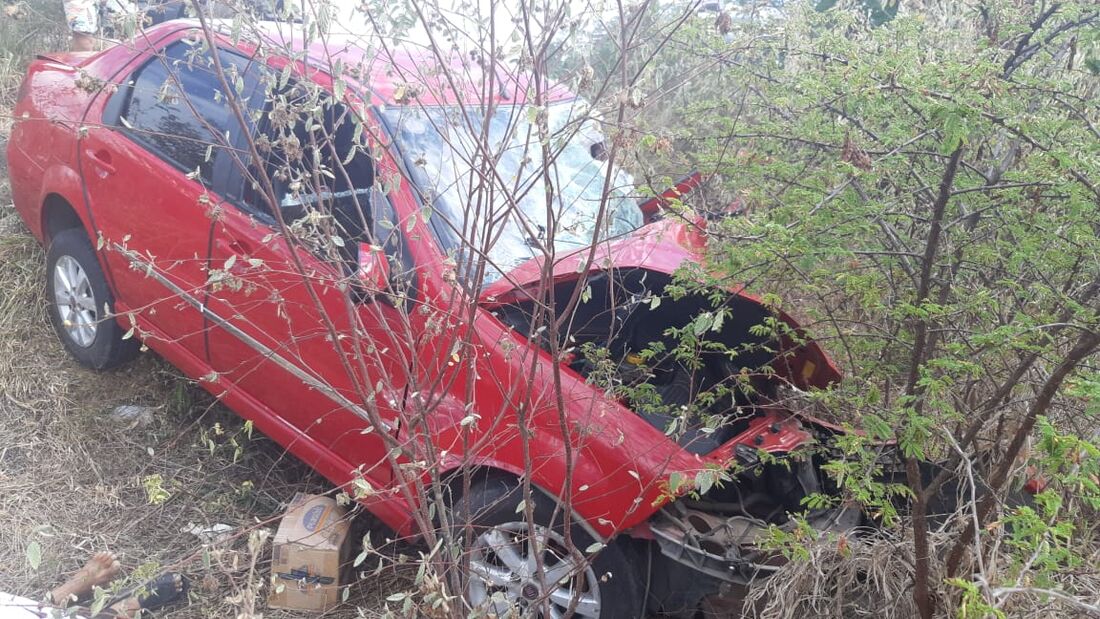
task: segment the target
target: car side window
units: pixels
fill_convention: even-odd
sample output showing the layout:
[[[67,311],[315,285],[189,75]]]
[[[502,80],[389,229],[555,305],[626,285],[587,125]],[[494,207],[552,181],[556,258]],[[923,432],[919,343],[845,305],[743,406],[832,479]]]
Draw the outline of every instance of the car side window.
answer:
[[[256,166],[251,166],[241,199],[250,210],[274,218],[273,208],[277,208],[287,223],[318,216],[334,220],[338,232],[344,241],[367,241],[365,234],[370,228],[370,192],[374,182],[374,164],[357,120],[346,106],[314,93],[305,93],[292,85],[266,102],[259,126],[257,148],[266,154],[265,173],[270,180],[274,200],[270,199],[259,183],[261,176]]]
[[[266,156],[261,165],[251,165],[238,197],[244,208],[273,222],[276,208],[283,220],[303,238],[320,235],[326,238],[337,235],[345,248],[369,240],[372,227],[370,192],[374,182],[374,164],[349,109],[326,98],[318,99],[316,93],[306,96],[293,86],[269,97],[260,120],[256,146]],[[261,180],[265,174],[271,185],[271,195],[267,193]]]
[[[257,149],[266,155],[262,175],[259,165],[250,165],[237,193],[231,188],[227,191],[244,210],[273,224],[276,208],[296,239],[323,259],[339,258],[348,274],[358,268],[360,244],[380,246],[389,258],[393,288],[412,293],[416,287],[412,258],[391,201],[376,183],[375,163],[362,122],[349,107],[316,90],[309,90],[292,83],[278,92],[269,95],[260,118],[256,140]],[[270,184],[270,195],[261,180],[265,174]]]
[[[180,41],[170,45],[136,72],[132,79],[125,105],[116,123],[130,132],[131,136],[183,171],[196,174],[200,180],[210,184],[214,177],[215,157],[228,132],[238,126],[215,69],[211,54],[192,42]],[[247,97],[257,82],[249,70],[249,59],[223,50],[217,50],[228,83],[238,88],[240,96]]]

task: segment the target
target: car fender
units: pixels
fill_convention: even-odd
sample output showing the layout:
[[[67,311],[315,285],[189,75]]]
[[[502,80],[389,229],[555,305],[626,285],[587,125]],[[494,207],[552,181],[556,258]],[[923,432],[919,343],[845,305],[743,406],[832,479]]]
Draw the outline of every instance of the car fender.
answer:
[[[440,470],[445,475],[465,467],[494,469],[520,478],[529,477],[532,483],[548,496],[560,498],[565,491],[565,480],[569,477],[575,502],[571,511],[593,537],[604,539],[612,531],[604,503],[581,494],[586,487],[597,488],[606,477],[606,472],[600,463],[605,458],[591,451],[591,445],[575,436],[571,446],[576,456],[571,475],[567,475],[566,461],[560,456],[567,451],[564,439],[554,431],[538,430],[528,444],[527,453],[533,464],[530,471],[525,471],[521,436],[515,427],[515,418],[507,414],[488,414],[483,411],[478,424],[467,426],[464,421],[469,411],[460,399],[450,396],[435,405],[433,413],[425,418],[438,448],[442,451]],[[535,417],[543,418],[545,413],[533,414],[531,422],[540,425]],[[515,404],[500,404],[510,410],[515,410]],[[597,524],[602,520],[609,524],[602,526]]]
[[[57,195],[68,203],[81,221],[84,229],[90,238],[94,238],[93,227],[90,222],[90,216],[85,199],[80,175],[73,168],[66,164],[58,163],[47,168],[42,176],[42,181],[35,202],[39,207],[41,212],[37,222],[38,229],[31,229],[32,234],[45,245],[46,225],[46,199],[51,195]]]
[[[426,419],[439,447],[443,448],[439,470],[444,477],[465,467],[494,469],[518,477],[523,477],[525,473],[523,465],[515,459],[516,450],[499,451],[491,446],[469,451],[463,450],[463,420],[467,414],[467,408],[455,397],[447,397],[436,405],[435,410]],[[535,467],[530,474],[531,482],[550,496],[558,496],[563,472],[551,462],[546,466]],[[495,442],[495,447],[511,447],[518,438],[518,433],[506,440]],[[549,436],[540,436],[540,440],[556,442],[552,449],[562,449],[560,442]],[[472,435],[474,441],[485,440],[485,430],[481,430]],[[488,430],[490,435],[498,430]],[[558,480],[557,486],[553,482],[553,478]]]
[[[465,460],[460,456],[448,455],[443,461],[441,469],[441,477],[445,477],[465,467],[472,469],[489,469],[499,471],[520,479],[525,475],[523,469],[507,461],[489,457],[475,457]],[[595,541],[605,544],[608,538],[600,533],[590,525],[588,517],[577,510],[575,506],[570,509],[572,522],[579,526]],[[553,490],[548,475],[540,475],[538,468],[531,474],[531,486],[535,488],[548,497],[557,497],[559,493]]]

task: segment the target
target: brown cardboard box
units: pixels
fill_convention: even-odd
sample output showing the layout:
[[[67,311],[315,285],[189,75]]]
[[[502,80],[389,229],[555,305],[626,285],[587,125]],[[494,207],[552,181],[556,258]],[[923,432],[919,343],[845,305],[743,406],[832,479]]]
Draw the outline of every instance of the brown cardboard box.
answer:
[[[347,562],[349,520],[345,518],[345,511],[333,498],[298,493],[288,507],[273,540],[273,554],[271,572],[272,581],[268,604],[272,608],[324,611],[341,602],[342,568]]]

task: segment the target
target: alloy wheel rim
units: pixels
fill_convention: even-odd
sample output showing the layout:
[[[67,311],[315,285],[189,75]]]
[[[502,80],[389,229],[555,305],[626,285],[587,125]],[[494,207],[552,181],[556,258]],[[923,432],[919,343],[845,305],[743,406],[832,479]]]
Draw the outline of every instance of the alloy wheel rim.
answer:
[[[468,596],[472,606],[499,617],[516,616],[555,619],[566,616],[570,607],[576,617],[599,618],[601,609],[599,583],[591,563],[579,564],[567,550],[563,536],[536,524],[533,539],[526,522],[510,522],[490,528],[479,535],[472,546],[469,561],[470,573]],[[540,576],[536,558],[541,553],[542,572]]]
[[[55,265],[52,279],[55,304],[64,330],[72,342],[81,347],[88,348],[94,343],[98,327],[98,315],[95,296],[88,276],[77,260],[66,255],[59,258]]]

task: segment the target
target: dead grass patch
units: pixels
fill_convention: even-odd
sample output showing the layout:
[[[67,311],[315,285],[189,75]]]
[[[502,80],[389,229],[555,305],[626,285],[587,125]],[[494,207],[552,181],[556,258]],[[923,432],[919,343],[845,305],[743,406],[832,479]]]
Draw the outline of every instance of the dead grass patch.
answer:
[[[826,536],[805,546],[806,556],[790,562],[749,590],[745,598],[744,617],[751,619],[872,619],[908,619],[919,616],[913,597],[914,567],[914,550],[911,538],[884,534],[839,542],[835,536]],[[1004,616],[1018,619],[1075,618],[1097,617],[1082,605],[1094,603],[1073,596],[1100,590],[1100,577],[1094,568],[1063,571],[1055,576],[1056,582],[1033,588],[1026,583],[1016,592],[1004,584],[986,583],[976,567],[974,581],[979,583],[986,600],[994,603]],[[962,607],[962,589],[935,576],[943,573],[942,556],[932,556],[932,596],[938,600],[933,615],[939,619],[952,619]],[[1016,565],[1005,556],[997,564],[986,566],[999,582],[1009,582]],[[947,548],[953,537],[939,531],[932,534],[933,548]],[[987,546],[1002,543],[1003,530],[990,530]],[[1092,553],[1093,567],[1100,558],[1098,549]]]

